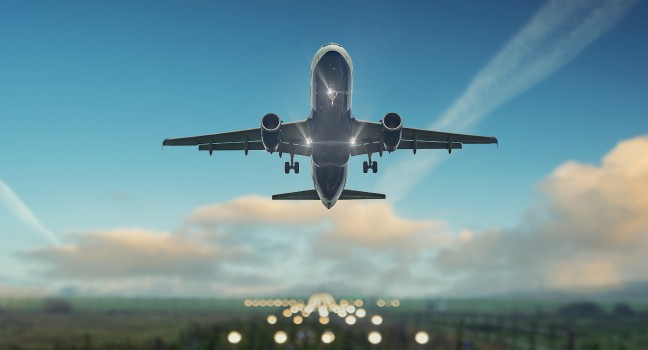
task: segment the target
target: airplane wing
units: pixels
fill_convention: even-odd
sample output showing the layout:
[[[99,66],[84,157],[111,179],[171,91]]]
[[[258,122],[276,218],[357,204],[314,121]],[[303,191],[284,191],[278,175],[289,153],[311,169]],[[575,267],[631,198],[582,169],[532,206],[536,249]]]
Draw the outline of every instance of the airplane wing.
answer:
[[[258,128],[244,130],[180,138],[165,139],[162,146],[197,146],[200,151],[226,151],[235,150],[250,151],[265,150],[261,138],[261,129]],[[293,145],[294,154],[308,156],[311,154],[310,147],[307,143],[307,140],[310,136],[310,126],[307,120],[299,121],[282,124],[281,131],[281,143],[277,152],[284,153],[289,153],[291,141]]]
[[[441,132],[422,129],[407,128],[403,127],[400,141],[398,149],[406,149],[413,150],[415,154],[417,149],[442,149],[450,151],[454,149],[461,149],[463,144],[497,144],[498,140],[494,137]],[[351,149],[351,155],[361,155],[383,151],[382,134],[382,123],[355,120],[352,134],[357,142]]]

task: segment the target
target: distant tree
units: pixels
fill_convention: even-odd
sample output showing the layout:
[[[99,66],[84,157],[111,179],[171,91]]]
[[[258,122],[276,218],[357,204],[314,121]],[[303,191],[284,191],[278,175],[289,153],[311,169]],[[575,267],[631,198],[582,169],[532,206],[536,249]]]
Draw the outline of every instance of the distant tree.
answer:
[[[634,314],[634,310],[626,303],[618,303],[614,305],[612,312],[615,316],[623,317],[627,317],[635,315]]]
[[[58,314],[69,313],[73,311],[73,307],[71,303],[67,300],[60,298],[48,298],[43,301],[43,310],[48,313]]]
[[[559,313],[564,316],[573,317],[594,317],[599,316],[603,314],[603,310],[597,303],[591,302],[577,302],[575,303],[571,303],[564,306],[559,309]]]

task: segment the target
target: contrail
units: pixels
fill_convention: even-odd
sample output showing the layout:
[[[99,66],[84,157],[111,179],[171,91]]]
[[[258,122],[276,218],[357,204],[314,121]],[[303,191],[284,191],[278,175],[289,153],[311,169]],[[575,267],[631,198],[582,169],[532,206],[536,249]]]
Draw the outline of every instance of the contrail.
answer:
[[[60,241],[50,230],[46,228],[25,204],[1,178],[0,181],[0,196],[7,206],[17,217],[34,229],[45,236],[52,244],[60,245]]]
[[[564,66],[577,56],[598,37],[611,29],[639,0],[549,0],[529,21],[491,60],[473,79],[464,92],[436,122],[431,124],[429,128],[439,130],[448,130],[465,133],[473,129],[480,120],[497,108],[511,99],[539,83]],[[400,200],[441,161],[447,158],[447,154],[421,152],[414,158],[409,158],[390,168],[379,180],[376,186],[387,193],[395,200]],[[402,181],[402,169],[408,169],[408,181]]]

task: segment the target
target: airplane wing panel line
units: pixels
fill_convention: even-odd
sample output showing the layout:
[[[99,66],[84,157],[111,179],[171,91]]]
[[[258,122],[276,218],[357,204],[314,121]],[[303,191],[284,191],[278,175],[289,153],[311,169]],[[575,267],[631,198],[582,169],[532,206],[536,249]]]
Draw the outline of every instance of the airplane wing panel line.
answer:
[[[199,151],[220,151],[245,151],[246,149],[245,142],[231,142],[229,143],[220,143],[204,144],[198,145]],[[309,146],[293,144],[293,150],[295,155],[306,156],[311,156],[311,149]],[[261,141],[248,142],[247,150],[252,151],[262,151],[266,150]],[[280,144],[278,152],[289,154],[289,144],[284,142]]]
[[[423,149],[431,149],[448,150],[448,142],[432,142],[420,141],[416,140],[416,147],[418,150]],[[351,148],[351,156],[363,155],[367,155],[369,147],[365,145],[356,145]],[[397,149],[401,149],[414,150],[414,141],[406,140],[402,140],[399,145]],[[451,150],[462,149],[462,143],[456,142],[451,142]],[[379,153],[379,142],[375,142],[372,147],[373,153]]]

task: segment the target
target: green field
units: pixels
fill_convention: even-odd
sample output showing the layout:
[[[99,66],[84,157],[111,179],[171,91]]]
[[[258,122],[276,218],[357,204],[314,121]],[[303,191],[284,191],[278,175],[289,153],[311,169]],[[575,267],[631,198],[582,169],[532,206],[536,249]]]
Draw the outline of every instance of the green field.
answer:
[[[364,299],[368,315],[353,326],[349,326],[336,316],[328,326],[319,325],[316,317],[307,317],[302,325],[295,325],[289,319],[281,316],[282,307],[245,307],[242,299],[163,299],[141,298],[77,298],[63,300],[68,309],[48,309],[45,299],[0,299],[0,349],[179,349],[183,348],[210,349],[230,348],[225,335],[234,328],[245,335],[239,349],[272,349],[275,345],[271,337],[276,330],[283,329],[296,339],[311,339],[293,344],[292,349],[318,349],[323,347],[318,338],[325,329],[335,330],[337,339],[328,349],[370,349],[366,338],[369,330],[380,330],[384,336],[382,348],[421,349],[412,340],[413,334],[420,330],[428,331],[432,340],[428,348],[441,349],[456,349],[459,339],[476,349],[528,348],[531,343],[538,349],[567,348],[567,337],[533,336],[524,330],[530,327],[539,330],[555,327],[562,332],[571,332],[574,338],[574,349],[648,349],[648,314],[643,303],[627,305],[627,311],[610,302],[600,303],[576,304],[579,308],[566,308],[570,303],[565,301],[478,299],[402,300],[400,307],[378,308],[374,299]],[[370,325],[368,317],[375,314],[383,315],[385,322],[379,326]],[[279,323],[270,326],[264,319],[271,314],[278,315]],[[568,314],[574,310],[588,314]],[[519,343],[520,347],[511,346]]]

